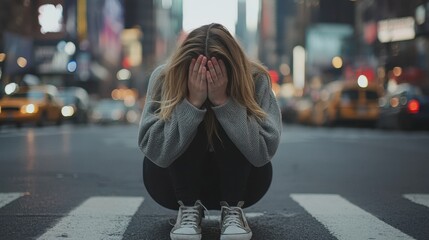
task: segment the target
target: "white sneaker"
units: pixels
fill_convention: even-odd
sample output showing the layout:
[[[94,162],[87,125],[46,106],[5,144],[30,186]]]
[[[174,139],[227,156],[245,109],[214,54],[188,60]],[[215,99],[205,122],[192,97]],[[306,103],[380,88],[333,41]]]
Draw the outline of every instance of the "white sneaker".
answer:
[[[195,202],[194,206],[185,206],[180,200],[178,205],[180,205],[176,222],[173,228],[170,233],[171,240],[200,240],[202,236],[201,231],[201,221],[204,215],[202,203],[199,200]]]
[[[250,240],[252,236],[252,232],[248,224],[245,216],[241,207],[243,206],[244,202],[240,201],[236,207],[231,207],[225,202],[221,202],[221,240]]]

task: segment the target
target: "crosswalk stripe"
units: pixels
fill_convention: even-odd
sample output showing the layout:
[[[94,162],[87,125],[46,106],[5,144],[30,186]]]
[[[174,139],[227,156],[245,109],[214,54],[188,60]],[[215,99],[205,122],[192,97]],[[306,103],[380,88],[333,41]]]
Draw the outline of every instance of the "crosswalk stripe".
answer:
[[[0,193],[0,208],[1,208],[13,201],[25,195],[25,193],[22,193],[15,192],[11,193]]]
[[[107,239],[112,240],[121,239],[132,217],[144,200],[142,197],[91,197],[59,221],[56,225],[37,239],[48,239],[65,238],[69,240],[96,239]]]
[[[407,199],[413,202],[424,206],[429,207],[429,194],[404,194],[403,196]]]
[[[291,198],[304,208],[308,212],[326,227],[334,236],[340,240],[345,239],[349,240],[372,239],[390,240],[395,239],[414,239],[399,230],[385,223],[369,213],[359,208],[340,196],[335,194],[290,194]]]

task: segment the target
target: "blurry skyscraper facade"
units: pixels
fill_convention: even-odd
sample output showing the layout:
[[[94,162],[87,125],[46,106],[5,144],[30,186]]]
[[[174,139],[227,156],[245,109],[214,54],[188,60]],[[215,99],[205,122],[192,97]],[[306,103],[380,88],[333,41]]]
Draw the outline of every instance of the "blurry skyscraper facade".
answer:
[[[22,79],[31,74],[38,80],[32,84],[52,84],[60,87],[67,86],[81,86],[93,93],[107,96],[115,84],[115,75],[120,66],[122,52],[120,38],[120,34],[123,29],[123,7],[122,0],[95,0],[91,1],[83,0],[21,0],[17,1],[4,1],[0,2],[1,16],[5,21],[1,29],[1,50],[5,57],[2,68],[2,84],[12,81],[16,81],[22,83]]]
[[[261,0],[261,9],[259,57],[269,68],[278,71],[280,75],[280,81],[292,82],[294,78],[294,47],[301,47],[305,53],[305,85],[309,86],[316,77],[321,84],[337,80],[355,81],[361,75],[365,75],[370,82],[379,83],[383,88],[389,79],[394,79],[399,82],[409,82],[423,85],[428,83],[429,47],[428,37],[429,33],[429,4],[427,0],[360,0],[356,1],[334,0],[302,0],[292,1],[270,0]]]
[[[362,0],[357,3],[357,22],[356,26],[359,43],[360,56],[366,56],[371,55],[374,59],[374,66],[377,70],[377,77],[386,85],[388,80],[395,80],[397,83],[406,82],[419,85],[429,85],[428,73],[429,59],[429,4],[427,0],[380,0],[376,1]]]

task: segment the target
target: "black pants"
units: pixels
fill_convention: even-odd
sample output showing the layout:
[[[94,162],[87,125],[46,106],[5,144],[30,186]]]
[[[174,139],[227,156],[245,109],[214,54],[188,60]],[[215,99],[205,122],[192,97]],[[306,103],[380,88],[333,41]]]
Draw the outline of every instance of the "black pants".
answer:
[[[145,157],[143,165],[143,178],[145,186],[148,192],[155,201],[162,206],[174,210],[178,209],[178,200],[183,201],[187,205],[193,205],[196,200],[201,200],[204,205],[209,209],[220,209],[219,201],[226,201],[231,205],[235,205],[239,201],[245,201],[244,207],[251,206],[262,198],[267,191],[271,183],[272,177],[272,167],[270,163],[258,168],[253,166],[236,147],[228,137],[218,123],[219,135],[222,141],[214,136],[213,151],[209,151],[209,146],[203,124],[201,124],[195,137],[186,151],[167,168],[162,168],[156,165]]]

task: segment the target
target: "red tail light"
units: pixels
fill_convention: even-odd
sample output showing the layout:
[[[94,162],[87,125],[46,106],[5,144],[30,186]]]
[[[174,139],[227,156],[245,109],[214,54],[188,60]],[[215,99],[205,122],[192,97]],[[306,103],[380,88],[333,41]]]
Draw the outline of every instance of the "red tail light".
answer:
[[[409,113],[414,114],[418,113],[420,109],[420,105],[418,101],[414,99],[408,102],[408,107],[407,105],[408,111]]]

